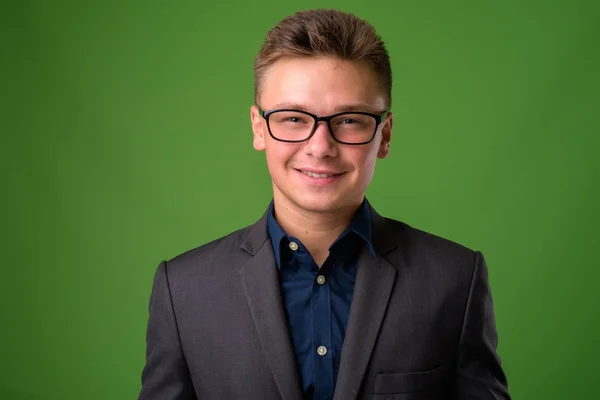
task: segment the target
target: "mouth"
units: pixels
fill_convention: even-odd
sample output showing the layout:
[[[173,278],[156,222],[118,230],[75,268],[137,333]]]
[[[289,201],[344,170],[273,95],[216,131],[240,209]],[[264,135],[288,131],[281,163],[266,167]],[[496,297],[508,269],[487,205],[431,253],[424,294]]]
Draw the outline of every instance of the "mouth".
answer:
[[[315,178],[320,178],[320,179],[333,177],[338,176],[344,174],[342,173],[315,173],[310,171],[300,170],[296,170],[308,176]]]
[[[297,169],[295,169],[298,173],[300,178],[305,182],[312,186],[327,186],[334,183],[338,182],[345,173],[345,172],[338,173],[332,172],[315,172]]]

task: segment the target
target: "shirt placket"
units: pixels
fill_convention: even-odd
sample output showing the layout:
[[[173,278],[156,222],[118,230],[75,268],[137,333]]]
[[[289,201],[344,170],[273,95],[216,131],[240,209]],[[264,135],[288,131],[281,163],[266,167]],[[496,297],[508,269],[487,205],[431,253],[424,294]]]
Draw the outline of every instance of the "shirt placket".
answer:
[[[313,282],[312,293],[313,333],[313,344],[315,375],[315,400],[324,399],[331,399],[333,396],[333,350],[331,332],[332,321],[331,308],[331,297],[330,286],[327,277],[323,270],[319,270],[315,263],[316,274]]]

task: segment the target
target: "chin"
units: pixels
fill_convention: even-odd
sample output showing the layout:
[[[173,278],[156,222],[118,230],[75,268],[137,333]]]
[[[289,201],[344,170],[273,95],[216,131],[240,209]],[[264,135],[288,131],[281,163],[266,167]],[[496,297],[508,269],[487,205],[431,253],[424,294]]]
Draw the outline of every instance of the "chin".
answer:
[[[316,194],[308,195],[299,194],[290,198],[301,209],[312,212],[321,213],[331,212],[344,207],[344,201],[340,197],[342,196],[325,196]]]

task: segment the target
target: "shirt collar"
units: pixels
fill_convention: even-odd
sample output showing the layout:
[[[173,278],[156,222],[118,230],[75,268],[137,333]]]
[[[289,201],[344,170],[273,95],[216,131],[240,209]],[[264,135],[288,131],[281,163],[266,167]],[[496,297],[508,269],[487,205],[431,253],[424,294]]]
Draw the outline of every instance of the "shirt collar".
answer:
[[[330,249],[340,240],[344,238],[349,232],[353,232],[363,239],[373,256],[377,258],[377,253],[372,243],[372,224],[368,200],[365,197],[354,215],[349,225],[346,229],[334,242],[330,247]],[[281,244],[285,237],[287,242],[287,235],[283,229],[279,224],[274,217],[274,201],[272,200],[269,205],[267,215],[267,229],[270,236],[278,267],[281,268]]]
[[[287,236],[283,229],[279,224],[274,217],[273,213],[274,209],[274,201],[272,200],[269,205],[267,215],[267,227],[269,235],[271,239],[276,261],[277,261],[278,268],[281,268],[280,262],[281,256],[281,243],[283,239]]]

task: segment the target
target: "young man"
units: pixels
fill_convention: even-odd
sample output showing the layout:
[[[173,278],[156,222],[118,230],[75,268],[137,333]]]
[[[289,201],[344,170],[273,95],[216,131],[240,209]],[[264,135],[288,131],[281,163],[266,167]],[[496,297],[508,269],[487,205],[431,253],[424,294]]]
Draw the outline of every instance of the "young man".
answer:
[[[509,399],[506,379],[496,352],[497,338],[485,260],[480,253],[379,215],[365,199],[365,191],[373,176],[376,159],[388,156],[392,134],[390,62],[384,45],[369,24],[349,14],[330,10],[311,10],[286,18],[269,32],[255,63],[255,105],[250,109],[255,149],[265,153],[273,185],[273,201],[257,223],[160,264],[154,278],[147,335],[147,362],[143,372],[140,399],[337,399]]]

